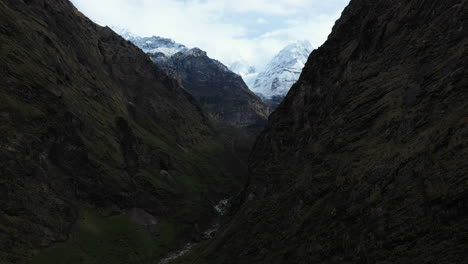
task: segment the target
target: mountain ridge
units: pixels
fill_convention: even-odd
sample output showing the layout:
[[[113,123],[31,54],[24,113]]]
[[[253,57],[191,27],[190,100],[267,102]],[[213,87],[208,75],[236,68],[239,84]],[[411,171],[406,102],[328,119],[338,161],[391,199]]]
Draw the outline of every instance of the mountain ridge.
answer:
[[[270,112],[269,107],[264,104],[259,97],[252,92],[246,85],[241,77],[236,74],[218,60],[210,58],[206,52],[198,48],[193,48],[189,49],[184,45],[177,43],[172,40],[159,37],[137,37],[131,34],[122,34],[147,53],[156,65],[164,71],[179,80],[182,86],[197,99],[202,106],[215,120],[239,127],[253,127],[248,130],[255,134],[259,133],[267,119]]]

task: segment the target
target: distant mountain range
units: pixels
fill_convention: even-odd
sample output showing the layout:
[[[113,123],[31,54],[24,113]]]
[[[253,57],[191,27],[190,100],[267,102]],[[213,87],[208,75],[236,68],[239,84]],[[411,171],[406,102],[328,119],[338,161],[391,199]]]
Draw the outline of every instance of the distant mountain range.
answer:
[[[302,40],[291,43],[284,48],[275,56],[271,60],[262,71],[258,69],[242,59],[228,65],[229,70],[241,76],[248,88],[258,96],[266,103],[272,107],[276,107],[286,95],[290,88],[299,78],[301,72],[313,48],[310,42],[306,40]],[[132,34],[127,30],[116,28],[112,28],[119,34],[132,42],[146,53],[151,54],[152,59],[160,66],[167,66],[172,56],[180,52],[182,53],[193,52],[184,45],[176,42],[171,39],[156,36],[148,37],[142,37]],[[226,67],[218,61],[215,63],[220,64],[222,69]],[[174,68],[172,73],[177,72]]]

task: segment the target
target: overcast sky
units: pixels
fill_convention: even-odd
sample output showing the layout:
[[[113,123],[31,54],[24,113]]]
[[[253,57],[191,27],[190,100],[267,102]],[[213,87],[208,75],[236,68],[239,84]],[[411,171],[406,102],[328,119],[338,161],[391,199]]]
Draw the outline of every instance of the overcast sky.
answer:
[[[282,48],[288,44],[297,40],[308,39],[316,49],[325,41],[334,23],[350,0],[72,0],[76,7],[95,22],[101,25],[110,25],[128,30],[136,35],[145,36],[153,35],[170,38],[191,48],[198,47],[208,52],[209,56],[219,60],[228,65],[233,62],[242,59],[257,67],[264,65]]]

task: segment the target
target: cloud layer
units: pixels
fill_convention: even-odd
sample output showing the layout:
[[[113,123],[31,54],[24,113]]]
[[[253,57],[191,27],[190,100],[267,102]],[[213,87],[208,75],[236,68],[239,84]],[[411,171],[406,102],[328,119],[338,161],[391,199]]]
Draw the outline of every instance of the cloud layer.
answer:
[[[171,38],[189,47],[198,47],[207,51],[210,57],[218,59],[226,64],[242,59],[257,67],[261,67],[282,48],[291,42],[298,40],[307,39],[316,47],[320,46],[326,39],[334,23],[349,0],[238,0],[89,0],[72,0],[78,9],[97,23],[103,25],[110,25],[126,29],[140,36],[149,36],[154,35]]]

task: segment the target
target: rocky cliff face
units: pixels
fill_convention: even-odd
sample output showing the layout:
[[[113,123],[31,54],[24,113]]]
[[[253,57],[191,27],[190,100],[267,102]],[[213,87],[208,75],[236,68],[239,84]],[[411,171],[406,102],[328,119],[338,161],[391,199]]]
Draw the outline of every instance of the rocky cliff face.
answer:
[[[67,263],[146,263],[157,260],[184,240],[206,227],[211,216],[215,214],[212,206],[236,190],[243,181],[235,169],[243,166],[233,153],[230,145],[226,148],[193,97],[180,87],[177,81],[156,68],[145,53],[107,28],[99,27],[83,16],[66,0],[0,0],[0,125],[0,263],[49,263],[63,260]]]
[[[246,85],[240,76],[234,73],[221,63],[208,57],[207,53],[197,48],[186,51],[177,53],[170,57],[164,56],[160,53],[150,55],[153,60],[159,67],[180,80],[184,88],[192,94],[206,111],[211,114],[215,119],[232,125],[244,127],[248,126],[261,127],[265,124],[270,112],[269,107],[264,104],[259,97],[254,94]]]
[[[250,160],[251,175],[250,184],[246,191],[246,201],[233,220],[215,240],[188,258],[193,263],[465,263],[467,259],[468,206],[468,2],[464,0],[422,1],[353,0],[343,13],[325,44],[312,53],[300,78],[279,107],[272,115],[265,131],[258,139]]]

